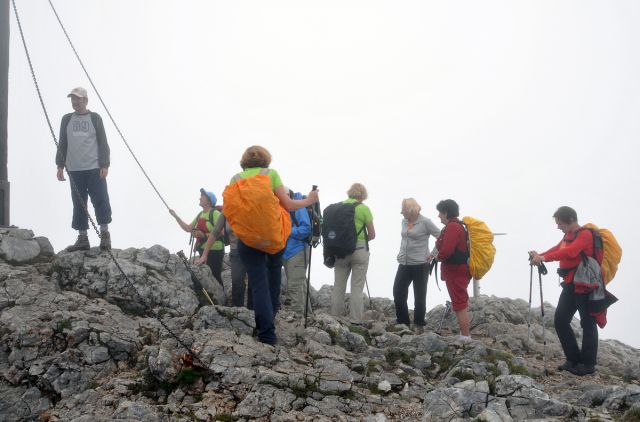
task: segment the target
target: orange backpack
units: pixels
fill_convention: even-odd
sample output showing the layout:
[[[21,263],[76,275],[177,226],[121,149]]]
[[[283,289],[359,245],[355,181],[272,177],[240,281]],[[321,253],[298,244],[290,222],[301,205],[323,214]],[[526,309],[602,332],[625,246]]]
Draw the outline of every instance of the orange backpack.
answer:
[[[603,275],[605,285],[612,281],[616,274],[622,255],[622,249],[611,231],[607,229],[598,227],[592,223],[588,223],[582,227],[588,229],[589,229],[594,237],[594,254],[601,268]]]
[[[224,205],[224,213],[236,236],[247,246],[272,254],[279,252],[284,248],[291,231],[291,221],[289,213],[281,206],[279,200],[272,190],[271,183],[268,173],[268,169],[264,168],[257,175],[243,179],[239,174],[233,177],[234,182],[226,187],[223,193]]]

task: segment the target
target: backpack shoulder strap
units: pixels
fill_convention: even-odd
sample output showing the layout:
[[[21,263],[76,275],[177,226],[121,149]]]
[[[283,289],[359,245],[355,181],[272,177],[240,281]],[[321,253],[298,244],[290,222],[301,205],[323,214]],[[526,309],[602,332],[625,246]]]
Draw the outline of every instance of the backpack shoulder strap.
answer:
[[[233,182],[236,182],[241,179],[240,173],[238,173],[234,175],[232,179]]]
[[[366,250],[369,251],[369,241],[368,232],[366,227],[367,223],[364,223],[360,230],[356,233],[356,238],[362,233],[364,232],[365,238]],[[355,210],[357,206],[362,205],[362,202],[357,201],[357,202],[352,203],[354,211],[354,217],[355,215]]]
[[[269,169],[270,168],[261,168],[259,172],[259,174],[268,175]]]
[[[290,211],[292,212],[289,212],[291,218],[292,224],[296,226],[296,227],[299,226],[299,223],[295,215],[295,211]]]

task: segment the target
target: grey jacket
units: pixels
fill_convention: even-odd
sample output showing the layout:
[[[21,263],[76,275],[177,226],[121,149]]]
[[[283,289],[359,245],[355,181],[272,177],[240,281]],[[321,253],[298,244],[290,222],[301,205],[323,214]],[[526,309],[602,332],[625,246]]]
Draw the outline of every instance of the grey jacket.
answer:
[[[425,217],[420,214],[410,231],[408,227],[409,223],[407,219],[403,219],[401,229],[401,242],[400,251],[397,258],[400,265],[418,265],[426,263],[429,253],[429,236],[436,238],[440,235],[441,231],[431,220]]]
[[[230,254],[235,255],[237,251],[238,239],[225,217],[223,212],[216,222],[215,226],[213,227],[212,232],[216,239],[223,239],[225,226],[229,238]]]

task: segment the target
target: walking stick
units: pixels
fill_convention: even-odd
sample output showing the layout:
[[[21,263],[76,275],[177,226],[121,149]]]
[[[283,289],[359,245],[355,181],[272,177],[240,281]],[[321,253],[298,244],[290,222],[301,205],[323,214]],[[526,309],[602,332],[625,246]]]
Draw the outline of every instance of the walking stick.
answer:
[[[446,301],[445,308],[442,315],[436,334],[441,335],[442,326],[445,319],[449,313],[451,309],[451,303],[450,301]]]
[[[309,296],[310,292],[310,284],[311,264],[312,250],[320,243],[321,223],[321,218],[320,205],[318,200],[313,206],[312,212],[319,217],[316,221],[313,217],[310,222],[312,226],[309,241],[310,245],[309,252],[309,258],[307,272],[305,303],[304,322],[304,327],[307,328],[307,321],[309,304],[310,300]],[[317,185],[312,185],[312,189],[313,191],[317,190]],[[305,265],[307,265],[306,256],[306,246],[304,250],[305,256]]]
[[[527,318],[528,334],[526,346],[529,351],[530,346],[531,330],[531,318],[532,296],[533,274],[533,265],[534,264],[530,263],[530,284],[529,299],[528,316]]]
[[[305,302],[304,323],[304,327],[307,328],[307,322],[309,303],[310,278],[311,270],[311,260],[312,252],[313,248],[309,248],[309,257],[307,273],[306,288]],[[305,258],[305,265],[306,263],[306,246],[304,250]]]
[[[547,347],[545,330],[544,311],[543,291],[542,286],[542,275],[548,273],[545,265],[541,262],[538,266],[539,284],[540,290],[541,312],[542,322],[543,344],[543,358],[544,372],[545,376],[548,375],[547,364]]]
[[[190,235],[189,245],[190,253],[189,258],[189,262],[192,262],[192,260],[194,252],[194,237],[192,232]]]
[[[370,310],[373,310],[373,306],[372,304],[371,297],[370,293],[367,279],[365,274],[365,284],[367,291],[368,296],[369,298]]]

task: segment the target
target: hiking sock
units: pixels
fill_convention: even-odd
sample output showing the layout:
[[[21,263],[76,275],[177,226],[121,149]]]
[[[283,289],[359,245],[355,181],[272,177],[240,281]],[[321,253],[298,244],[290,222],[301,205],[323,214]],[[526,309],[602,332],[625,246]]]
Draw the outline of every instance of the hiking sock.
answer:
[[[88,231],[86,230],[79,230],[78,233],[79,231],[79,235],[83,236],[87,236],[88,235]]]
[[[108,224],[101,224],[100,227],[100,231],[103,232],[107,232],[108,230]]]

